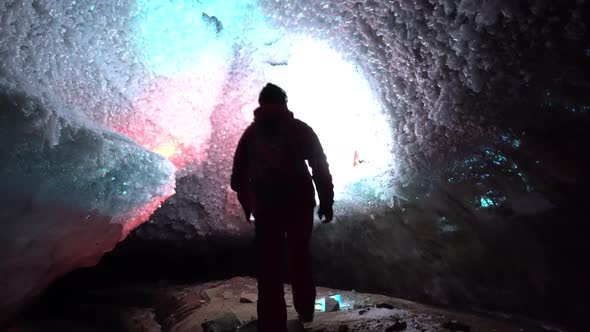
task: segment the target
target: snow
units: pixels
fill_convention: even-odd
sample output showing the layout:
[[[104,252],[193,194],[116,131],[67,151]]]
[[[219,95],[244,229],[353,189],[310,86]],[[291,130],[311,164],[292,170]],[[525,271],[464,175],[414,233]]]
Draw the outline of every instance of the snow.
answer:
[[[209,161],[220,164],[221,160],[211,160],[211,150],[222,144],[229,160],[235,146],[232,137],[239,133],[251,118],[258,92],[267,81],[275,81],[284,86],[290,96],[292,110],[315,128],[323,142],[333,170],[338,194],[345,197],[351,184],[380,176],[374,183],[375,189],[390,181],[389,174],[395,165],[391,152],[393,144],[383,105],[356,64],[344,58],[327,44],[314,36],[288,33],[268,23],[275,17],[264,12],[257,1],[201,1],[197,2],[153,1],[106,1],[90,5],[84,2],[16,1],[9,0],[0,4],[2,23],[0,54],[0,77],[19,91],[38,98],[42,104],[50,106],[69,117],[83,114],[92,121],[131,138],[146,149],[166,157],[178,168],[178,176],[200,173]],[[212,113],[221,106],[227,119],[236,111],[244,113],[243,126],[226,126],[227,135],[213,139]],[[355,151],[368,163],[353,167]],[[240,93],[242,101],[227,103],[231,93]],[[333,119],[339,119],[344,125],[330,125]],[[228,91],[230,81],[240,81],[236,84]]]
[[[3,184],[2,193],[18,196],[30,196],[34,205],[64,206],[88,214],[96,213],[113,218],[112,222],[124,224],[135,218],[138,213],[156,197],[162,200],[174,193],[174,166],[166,159],[144,149],[127,137],[97,126],[80,118],[67,118],[56,110],[46,108],[35,98],[13,92],[4,87],[0,100],[3,110],[0,116],[0,139],[3,143],[0,158],[0,180]],[[147,220],[148,213],[139,222]]]
[[[502,0],[433,0],[321,1],[313,2],[260,0],[265,12],[273,17],[272,22],[286,31],[295,31],[329,41],[330,45],[348,59],[357,63],[362,71],[368,76],[375,94],[379,96],[390,115],[396,164],[392,171],[395,175],[395,182],[403,184],[410,182],[417,175],[434,174],[448,161],[483,141],[496,141],[502,130],[497,120],[516,116],[508,110],[530,87],[531,73],[534,69],[524,52],[533,57],[545,51],[547,42],[563,32],[545,18],[550,15],[561,24],[574,27],[568,38],[583,35],[584,25],[579,22],[584,2],[553,3],[538,1],[517,2]]]
[[[56,109],[42,103],[39,98],[30,96],[5,85],[0,87],[0,181],[0,223],[2,230],[0,237],[0,295],[0,325],[20,308],[33,300],[52,281],[77,268],[96,264],[103,254],[111,250],[135,228],[145,222],[162,201],[174,193],[175,167],[166,159],[143,148],[129,138],[97,125],[67,109]]]
[[[40,104],[67,120],[85,118],[75,126],[103,127],[130,138],[142,147],[171,161],[177,168],[177,177],[196,176],[203,185],[187,194],[203,200],[209,216],[223,216],[230,160],[238,136],[251,118],[259,89],[269,80],[286,88],[294,114],[309,123],[317,132],[326,148],[339,198],[363,202],[391,200],[397,189],[424,175],[434,175],[451,159],[481,142],[497,140],[503,134],[496,124],[506,116],[531,79],[531,69],[520,50],[542,50],[558,28],[542,18],[556,10],[540,1],[517,5],[507,0],[318,1],[314,2],[290,1],[156,1],[136,0],[102,1],[98,3],[8,0],[0,2],[0,81],[13,90],[38,99]],[[583,26],[578,3],[559,15],[570,36],[579,35]],[[114,202],[103,201],[104,206],[117,206]]]

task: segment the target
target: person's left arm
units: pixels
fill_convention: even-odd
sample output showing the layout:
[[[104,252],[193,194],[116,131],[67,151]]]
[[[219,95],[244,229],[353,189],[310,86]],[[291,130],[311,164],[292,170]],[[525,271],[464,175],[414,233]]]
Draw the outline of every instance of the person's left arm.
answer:
[[[237,193],[238,199],[244,211],[247,220],[250,221],[250,216],[253,210],[253,199],[251,193],[249,173],[248,170],[250,166],[249,153],[249,146],[251,141],[252,131],[252,127],[248,127],[240,138],[234,155],[231,179],[231,189]]]

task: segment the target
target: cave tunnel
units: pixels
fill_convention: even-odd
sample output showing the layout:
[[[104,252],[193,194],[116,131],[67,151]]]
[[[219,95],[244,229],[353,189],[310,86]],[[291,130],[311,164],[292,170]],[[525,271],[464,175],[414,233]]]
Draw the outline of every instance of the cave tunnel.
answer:
[[[213,316],[213,289],[251,283],[257,269],[252,247],[254,227],[245,222],[235,194],[229,187],[233,153],[240,135],[252,120],[260,89],[269,81],[287,90],[290,111],[313,127],[324,146],[335,185],[335,221],[324,226],[316,219],[311,247],[315,282],[344,298],[353,294],[380,294],[399,301],[391,305],[341,302],[341,313],[318,313],[343,317],[337,325],[325,325],[323,331],[347,331],[346,322],[360,323],[353,331],[491,331],[545,331],[587,331],[590,289],[588,208],[590,118],[590,3],[584,0],[343,0],[302,1],[296,0],[120,0],[94,1],[2,0],[0,12],[0,327],[12,331],[206,331],[196,311],[207,309]],[[379,314],[397,317],[389,328]],[[421,312],[430,325],[412,317],[411,313]],[[503,325],[477,323],[486,319]]]

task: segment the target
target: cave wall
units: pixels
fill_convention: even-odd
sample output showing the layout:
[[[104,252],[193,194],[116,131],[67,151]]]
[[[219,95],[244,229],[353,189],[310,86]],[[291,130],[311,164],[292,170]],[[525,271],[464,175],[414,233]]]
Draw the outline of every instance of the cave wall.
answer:
[[[140,250],[157,241],[182,249],[194,246],[200,254],[235,238],[248,239],[253,231],[242,221],[235,197],[228,187],[231,152],[247,120],[265,71],[284,60],[279,49],[289,34],[298,33],[324,40],[358,66],[380,98],[394,141],[391,152],[397,163],[390,171],[395,195],[385,200],[375,199],[361,187],[351,193],[363,199],[335,203],[339,215],[334,225],[318,227],[314,242],[319,281],[430,302],[520,312],[566,319],[581,312],[585,275],[578,270],[588,248],[583,243],[588,158],[583,149],[588,137],[590,50],[588,43],[588,1],[419,0],[407,1],[246,1],[235,7],[216,6],[213,2],[196,2],[189,8],[139,6],[135,1],[103,2],[89,6],[81,2],[28,1],[1,2],[0,83],[2,87],[2,140],[3,226],[7,228],[2,273],[5,288],[2,312],[11,312],[57,277],[78,266],[93,264],[131,230],[130,242]],[[174,164],[177,168],[177,193],[151,214],[172,191]],[[194,48],[179,37],[185,33],[207,46]],[[256,23],[259,15],[269,22],[272,31]],[[172,51],[175,61],[166,61],[161,50]],[[36,276],[25,280],[15,270]],[[27,287],[11,286],[20,279]],[[169,19],[188,13],[185,20]],[[127,181],[112,173],[128,174]]]
[[[562,321],[581,321],[585,310],[584,297],[588,290],[583,281],[587,276],[580,265],[587,257],[584,192],[588,182],[588,157],[581,149],[588,140],[590,91],[585,73],[589,72],[590,58],[587,41],[588,3],[571,1],[556,3],[545,1],[395,1],[285,2],[261,1],[274,24],[285,32],[298,31],[323,38],[363,69],[386,105],[395,143],[392,152],[402,166],[390,171],[395,174],[396,194],[390,201],[338,201],[335,225],[316,227],[313,250],[316,257],[317,279],[324,284],[390,294],[432,303],[447,304],[469,309],[503,311]],[[137,230],[137,241],[157,232],[163,238],[171,227],[155,221]],[[182,243],[178,248],[191,248],[191,236],[177,228],[172,234]],[[207,239],[194,237],[194,242],[207,243]],[[357,196],[367,195],[361,188]]]
[[[0,95],[0,189],[0,225],[2,229],[0,241],[0,325],[12,318],[23,306],[34,302],[43,290],[60,277],[78,268],[96,264],[105,252],[110,251],[136,227],[147,220],[160,203],[174,193],[174,166],[167,160],[144,149],[128,138],[80,118],[68,116],[66,112],[42,104],[39,99],[3,85]]]
[[[352,1],[325,1],[310,3],[293,1],[287,2],[262,1],[266,10],[272,14],[273,22],[287,30],[303,31],[321,36],[360,65],[373,81],[374,89],[381,92],[381,96],[390,113],[390,120],[396,144],[393,152],[404,166],[399,169],[401,182],[415,172],[426,173],[445,168],[451,159],[482,142],[496,140],[511,129],[509,121],[520,118],[530,119],[545,103],[547,93],[558,93],[555,80],[569,81],[572,92],[587,88],[582,72],[574,69],[583,66],[587,69],[588,3],[584,1],[564,1],[557,3],[541,0],[519,1],[440,0],[390,1]],[[587,99],[575,98],[563,103],[587,110]]]

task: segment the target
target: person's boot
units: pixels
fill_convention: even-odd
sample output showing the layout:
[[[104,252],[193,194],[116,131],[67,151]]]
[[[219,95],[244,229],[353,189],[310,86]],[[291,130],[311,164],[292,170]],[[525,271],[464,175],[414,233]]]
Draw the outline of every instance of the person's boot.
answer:
[[[287,331],[290,332],[305,332],[305,328],[304,323],[299,320],[289,320],[287,323]]]
[[[303,314],[299,313],[298,315],[299,321],[305,324],[305,323],[309,323],[313,322],[314,315],[313,311],[312,313],[307,313]]]

